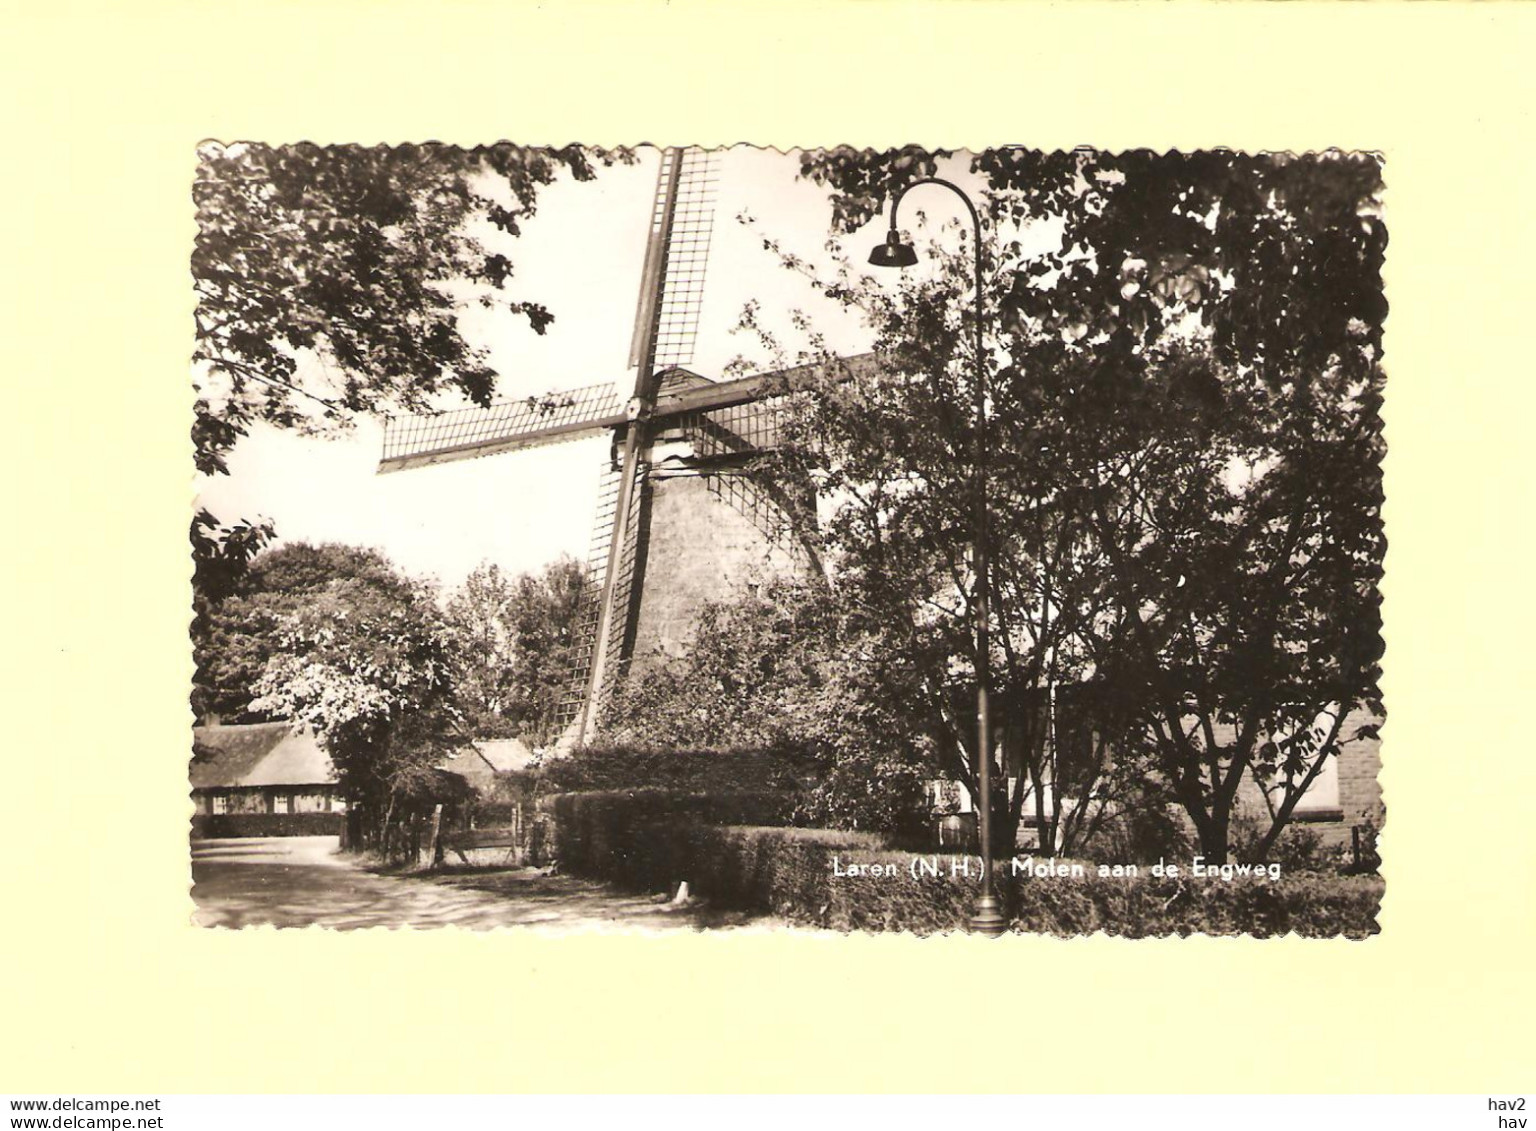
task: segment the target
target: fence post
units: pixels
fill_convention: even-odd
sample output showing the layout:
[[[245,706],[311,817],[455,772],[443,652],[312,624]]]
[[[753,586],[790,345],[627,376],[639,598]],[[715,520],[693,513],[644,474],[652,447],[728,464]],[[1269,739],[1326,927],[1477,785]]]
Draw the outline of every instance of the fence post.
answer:
[[[430,844],[431,848],[430,858],[432,867],[438,867],[443,863],[444,855],[444,847],[440,836],[443,807],[443,803],[437,803],[434,808],[431,824]]]

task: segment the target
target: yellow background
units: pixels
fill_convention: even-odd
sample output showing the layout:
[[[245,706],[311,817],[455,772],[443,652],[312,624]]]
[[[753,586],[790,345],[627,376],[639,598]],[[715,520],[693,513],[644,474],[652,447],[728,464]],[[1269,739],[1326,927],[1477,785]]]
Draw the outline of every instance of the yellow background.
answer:
[[[4,728],[0,1091],[95,1092],[605,1089],[1506,1090],[1532,1086],[1536,782],[1531,739],[1532,274],[1536,272],[1533,9],[1487,4],[1058,5],[970,3],[306,3],[7,4],[3,65],[3,460]],[[1382,149],[1387,155],[1389,403],[1385,899],[1382,936],[1369,942],[855,937],[214,932],[187,927],[189,352],[193,145],[206,136],[271,140],[889,144]]]

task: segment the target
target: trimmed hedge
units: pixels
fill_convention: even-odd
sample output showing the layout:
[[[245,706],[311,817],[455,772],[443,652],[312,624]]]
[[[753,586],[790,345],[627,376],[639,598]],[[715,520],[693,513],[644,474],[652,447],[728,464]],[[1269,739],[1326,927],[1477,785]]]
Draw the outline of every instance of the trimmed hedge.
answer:
[[[1158,878],[1143,868],[1138,878],[1100,877],[1094,865],[1084,862],[1085,876],[1032,876],[1003,863],[995,866],[995,884],[1015,932],[1082,935],[1100,932],[1132,938],[1198,934],[1273,937],[1294,932],[1302,936],[1364,938],[1380,931],[1376,921],[1384,888],[1381,879],[1308,873],[1282,874],[1281,879]],[[914,878],[910,869],[913,853],[851,852],[838,860],[844,870],[861,865],[894,865],[895,875],[832,875],[832,860],[826,859],[827,891],[826,910],[818,915],[780,911],[788,917],[844,930],[903,930],[926,934],[963,928],[980,888],[980,857],[940,856],[941,876]],[[949,875],[950,860],[970,871]]]
[[[199,815],[192,818],[192,836],[197,839],[214,838],[336,835],[342,834],[345,815],[338,812],[312,812],[314,813],[280,814],[248,813]]]
[[[640,890],[665,891],[686,879],[693,893],[723,907],[776,914],[788,920],[841,930],[902,931],[924,934],[963,930],[980,886],[980,860],[972,855],[920,855],[939,864],[940,875],[913,874],[914,853],[892,851],[874,834],[827,830],[726,824],[754,811],[782,815],[783,796],[708,796],[635,791],[561,795],[541,801],[557,858],[566,870]],[[1377,878],[1298,873],[1274,879],[1179,877],[1102,878],[1086,863],[1084,877],[1035,877],[1002,863],[996,867],[997,887],[1015,931],[1067,935],[1106,933],[1130,937],[1203,934],[1364,938],[1374,933],[1384,884]]]
[[[545,761],[540,768],[541,789],[547,793],[618,791],[640,788],[691,794],[747,793],[760,794],[797,791],[816,774],[815,764],[804,752],[788,749],[681,749],[620,745],[591,745]]]
[[[824,922],[835,895],[831,870],[833,857],[872,856],[884,847],[882,838],[874,834],[820,829],[741,827],[691,828],[687,838],[688,855],[676,877],[689,880],[693,890],[720,906],[771,912],[798,921]]]
[[[689,838],[696,829],[713,824],[738,823],[770,824],[785,821],[793,799],[777,793],[709,795],[643,789],[560,794],[540,800],[539,809],[550,819],[539,846],[539,856],[553,856],[563,868],[573,873],[608,879],[631,887],[664,889],[689,870],[695,853]]]

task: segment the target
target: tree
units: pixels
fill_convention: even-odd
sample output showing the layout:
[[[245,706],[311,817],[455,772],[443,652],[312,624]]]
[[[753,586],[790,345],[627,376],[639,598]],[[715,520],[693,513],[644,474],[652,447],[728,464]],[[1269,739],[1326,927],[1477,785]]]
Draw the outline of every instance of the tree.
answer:
[[[539,191],[562,173],[589,181],[598,165],[634,159],[628,151],[523,148],[505,143],[471,149],[442,145],[384,147],[209,143],[201,146],[194,195],[199,229],[191,261],[196,293],[196,395],[193,435],[198,469],[207,475],[226,471],[224,456],[254,420],[286,428],[335,429],[358,415],[421,410],[440,392],[456,393],[479,405],[489,404],[497,383],[482,350],[462,337],[458,315],[468,303],[505,310],[542,335],[554,315],[531,297],[511,293],[515,275],[507,246],[535,210]]]
[[[218,681],[210,670],[216,653],[209,647],[215,633],[215,622],[225,602],[245,586],[252,561],[276,533],[269,522],[253,523],[245,520],[223,527],[207,509],[199,509],[191,523],[190,535],[193,551],[193,615],[190,628],[194,649],[195,672],[191,703],[195,717],[202,719],[223,710],[211,686]]]
[[[1226,860],[1231,812],[1245,776],[1272,795],[1272,824],[1258,851],[1268,851],[1304,792],[1362,713],[1379,718],[1380,424],[1383,227],[1376,210],[1380,165],[1368,155],[1045,154],[1006,149],[974,156],[971,170],[987,180],[986,352],[993,434],[987,471],[994,559],[995,670],[1001,697],[1026,704],[1054,686],[1094,685],[1092,714],[1076,728],[1107,736],[1122,758],[1145,758],[1190,816],[1208,859]],[[941,274],[890,294],[846,265],[820,283],[827,294],[866,311],[888,362],[881,377],[833,376],[806,405],[797,457],[837,506],[826,532],[829,557],[847,597],[904,634],[904,653],[923,671],[929,717],[960,753],[970,736],[954,708],[956,685],[974,681],[967,480],[972,462],[971,260],[968,252],[931,249]],[[889,194],[936,167],[925,154],[838,152],[806,155],[803,173],[834,189],[834,222],[849,231],[880,210]],[[1014,708],[1037,798],[1045,791],[1038,710]],[[1026,252],[1019,224],[1054,224],[1061,235],[1043,255]],[[970,785],[972,750],[951,768]],[[1000,828],[1010,829],[1021,800],[1017,789]]]
[[[878,625],[829,599],[825,586],[778,579],[705,606],[685,654],[646,668],[619,685],[606,708],[601,725],[606,741],[619,744],[694,749],[759,749],[801,752],[810,756],[817,778],[801,802],[799,817],[829,827],[908,831],[920,820],[923,783],[934,775],[934,739],[922,729],[923,712],[911,709],[910,668],[898,661]]]
[[[545,566],[542,570],[508,579],[495,564],[485,563],[472,572],[447,601],[446,616],[458,658],[457,697],[471,730],[480,737],[520,735],[539,745],[554,737],[555,714],[570,671],[573,634],[585,583],[585,569],[568,555]]]
[[[331,543],[315,545],[299,541],[261,552],[233,576],[227,565],[202,569],[207,578],[194,581],[198,611],[192,629],[196,670],[192,699],[194,713],[200,718],[215,716],[226,722],[261,721],[270,716],[252,707],[253,689],[275,649],[279,626],[284,617],[312,602],[334,584],[346,582],[373,591],[384,599],[405,600],[413,593],[412,584],[396,572],[385,557],[376,550]],[[245,554],[265,541],[260,528],[237,526],[223,544]]]
[[[441,394],[457,394],[476,404],[489,404],[497,384],[483,351],[462,336],[459,316],[470,304],[500,309],[542,335],[555,315],[531,297],[515,294],[510,245],[536,207],[539,191],[562,174],[589,181],[599,165],[634,159],[627,150],[532,149],[503,144],[469,150],[443,145],[380,147],[208,143],[201,147],[193,196],[199,225],[192,258],[196,305],[194,450],[196,466],[204,474],[227,473],[226,455],[253,422],[318,431],[342,429],[358,415],[422,410]],[[209,617],[235,593],[242,565],[274,535],[272,524],[237,524],[217,538],[218,520],[203,510],[194,524],[195,613],[192,631],[198,667],[194,704],[199,716],[211,712],[247,717],[248,687],[266,658],[252,621],[270,627],[273,613],[299,585],[276,585],[272,595],[242,597],[216,625]]]
[[[209,648],[216,620],[225,602],[246,585],[252,561],[276,534],[270,522],[253,523],[245,520],[223,527],[207,509],[199,509],[191,522],[190,535],[193,552],[193,615],[189,631],[194,645],[195,672],[191,703],[195,715],[199,720],[222,709],[211,692],[215,679],[210,670],[214,657]]]
[[[198,614],[213,608],[240,589],[247,576],[251,562],[276,534],[270,522],[252,522],[244,520],[223,527],[207,509],[198,509],[190,528],[194,564],[193,585]]]
[[[454,661],[448,633],[430,588],[396,576],[394,585],[379,585],[358,577],[330,581],[323,589],[305,591],[305,599],[279,617],[272,650],[254,687],[253,709],[308,725],[330,757],[367,844],[392,852],[391,830],[456,796],[449,778],[436,768],[467,742],[452,701]]]

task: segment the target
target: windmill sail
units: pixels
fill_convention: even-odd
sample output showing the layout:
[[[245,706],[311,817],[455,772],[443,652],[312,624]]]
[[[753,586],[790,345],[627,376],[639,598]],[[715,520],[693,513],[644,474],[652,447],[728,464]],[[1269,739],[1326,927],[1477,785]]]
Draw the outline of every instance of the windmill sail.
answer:
[[[713,154],[673,148],[663,153],[648,239],[630,359],[636,373],[615,497],[613,526],[600,585],[594,589],[597,603],[590,639],[578,638],[577,654],[586,657],[585,696],[567,739],[579,743],[593,727],[622,664],[624,642],[632,609],[638,511],[646,468],[641,456],[646,451],[663,370],[691,360],[703,300],[704,276],[711,241],[717,174]]]
[[[477,407],[393,420],[386,425],[382,457],[377,471],[383,473],[541,446],[601,435],[605,430],[624,423],[626,417],[618,395],[611,384],[602,384],[481,408]]]
[[[581,601],[572,630],[572,649],[554,716],[556,733],[563,734],[581,715],[586,702],[589,676],[592,671],[603,585],[616,526],[616,510],[620,471],[610,464],[604,468],[599,486],[595,520],[585,570]],[[636,542],[633,516],[627,525],[627,542],[620,557],[620,572],[628,586],[633,575]],[[610,657],[610,665],[617,664],[617,657]]]
[[[664,151],[647,247],[646,264],[628,362],[648,378],[662,370],[691,363],[704,295],[705,271],[712,241],[714,212],[718,183],[716,153],[693,149]]]
[[[718,168],[715,154],[694,149],[668,149],[663,152],[651,222],[629,365],[637,368],[635,396],[654,403],[656,374],[691,361],[703,301],[705,272],[712,239]],[[589,437],[626,424],[625,408],[613,385],[603,384],[480,408],[470,408],[391,421],[386,427],[380,473],[485,456]]]

